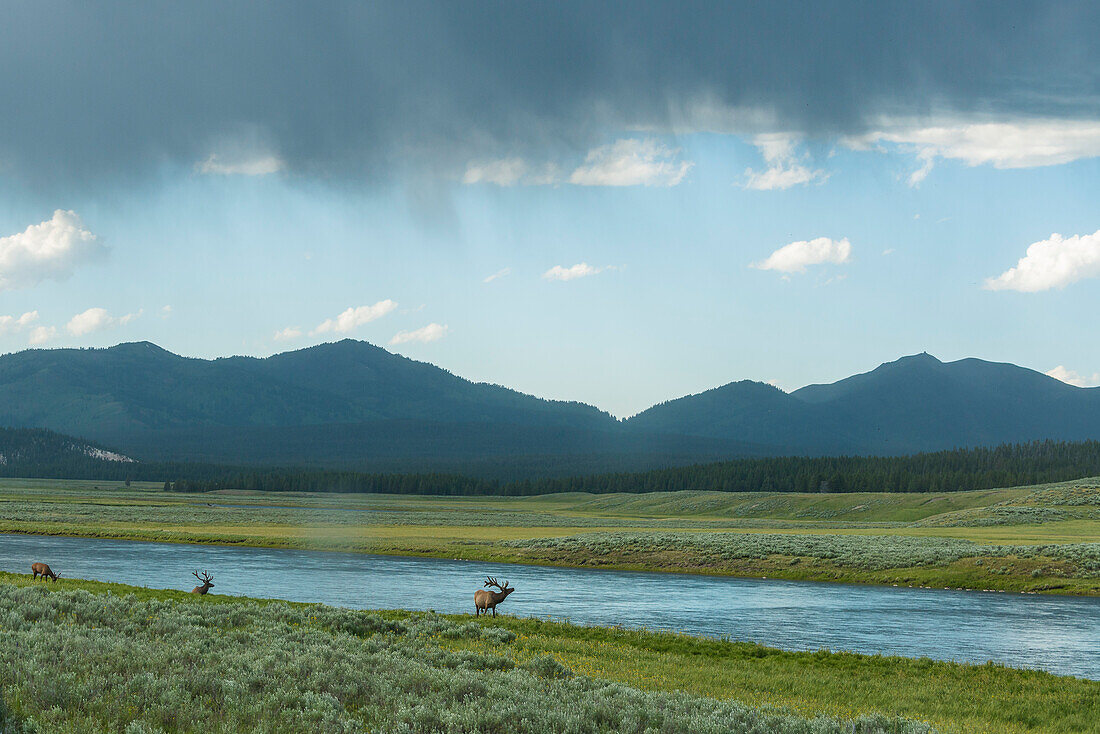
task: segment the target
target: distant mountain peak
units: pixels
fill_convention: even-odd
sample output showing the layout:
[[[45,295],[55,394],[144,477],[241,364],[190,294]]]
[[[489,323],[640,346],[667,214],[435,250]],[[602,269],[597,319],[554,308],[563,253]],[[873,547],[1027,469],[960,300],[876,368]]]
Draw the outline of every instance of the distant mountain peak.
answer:
[[[925,351],[920,352],[920,353],[901,357],[892,362],[885,363],[880,367],[886,367],[892,365],[898,365],[919,366],[923,365],[932,366],[937,366],[945,364],[936,357]]]
[[[382,347],[365,340],[358,340],[351,338],[345,338],[337,341],[326,342],[286,352],[276,354],[271,356],[278,357],[290,354],[304,355],[324,353],[329,354],[350,355],[369,354],[373,355],[385,354],[397,357],[401,356],[392,353]]]
[[[108,348],[103,351],[119,353],[142,354],[150,354],[179,356],[169,351],[150,341],[138,341],[134,342],[124,342]]]

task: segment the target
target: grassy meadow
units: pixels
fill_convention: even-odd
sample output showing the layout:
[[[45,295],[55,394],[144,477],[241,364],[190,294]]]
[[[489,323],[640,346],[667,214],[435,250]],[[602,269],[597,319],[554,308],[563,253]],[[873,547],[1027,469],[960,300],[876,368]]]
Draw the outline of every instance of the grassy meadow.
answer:
[[[811,580],[1090,595],[1100,595],[1100,479],[973,492],[812,494],[684,492],[612,495],[564,494],[530,497],[447,497],[394,495],[219,492],[188,494],[163,492],[160,485],[76,481],[0,479],[0,532],[9,532],[414,555],[488,561],[721,574]]]
[[[1100,682],[1015,669],[841,653],[791,653],[753,645],[670,634],[597,628],[503,616],[494,619],[394,611],[372,612],[212,595],[206,597],[71,579],[49,584],[18,575],[0,573],[0,731],[7,732],[424,732],[748,732],[786,734],[969,732],[1100,732]]]

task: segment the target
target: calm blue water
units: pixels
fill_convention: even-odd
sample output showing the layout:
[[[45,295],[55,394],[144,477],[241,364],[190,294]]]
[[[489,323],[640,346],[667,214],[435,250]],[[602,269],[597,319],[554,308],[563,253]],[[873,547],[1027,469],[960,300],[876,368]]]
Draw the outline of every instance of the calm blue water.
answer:
[[[214,573],[216,593],[324,603],[354,608],[401,608],[447,612],[473,612],[473,594],[488,574],[510,582],[517,590],[499,608],[508,614],[565,619],[584,624],[651,628],[753,641],[790,650],[833,649],[981,663],[991,660],[1015,667],[1029,667],[1100,680],[1100,599],[916,589],[544,567],[353,554],[224,547],[0,534],[0,570],[28,573],[31,562],[42,560],[64,575],[159,588],[191,589],[196,583],[190,572],[205,569]]]

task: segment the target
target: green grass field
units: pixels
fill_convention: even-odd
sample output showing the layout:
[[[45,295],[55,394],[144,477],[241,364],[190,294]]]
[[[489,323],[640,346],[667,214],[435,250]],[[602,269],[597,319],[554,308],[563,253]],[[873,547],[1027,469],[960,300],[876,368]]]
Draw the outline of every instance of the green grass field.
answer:
[[[686,492],[615,495],[562,494],[533,497],[472,497],[224,492],[189,494],[164,493],[159,486],[82,481],[0,480],[0,531],[43,534],[415,555],[504,562],[722,574],[812,580],[1091,595],[1100,594],[1100,479],[1046,485],[970,492],[914,494],[798,494]]]
[[[803,734],[957,732],[1100,732],[1100,683],[1034,671],[842,653],[792,653],[758,646],[663,633],[595,628],[503,616],[492,619],[394,611],[371,612],[211,595],[207,597],[69,579],[56,584],[34,583],[26,576],[0,573],[0,729],[4,732],[359,732],[363,731],[450,732],[757,732]]]

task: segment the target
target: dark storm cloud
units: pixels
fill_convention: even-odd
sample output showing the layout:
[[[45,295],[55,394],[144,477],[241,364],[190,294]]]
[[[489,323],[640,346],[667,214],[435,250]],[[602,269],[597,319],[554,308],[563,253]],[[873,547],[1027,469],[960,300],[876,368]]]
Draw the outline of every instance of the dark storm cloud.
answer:
[[[475,156],[580,151],[600,136],[632,126],[663,127],[698,100],[773,111],[784,127],[811,133],[859,132],[873,115],[979,111],[1083,117],[1100,115],[1100,44],[1095,43],[1100,13],[1092,3],[721,3],[486,2],[298,3],[142,2],[130,3],[76,2],[4,2],[0,34],[0,175],[37,187],[139,180],[166,164],[191,166],[213,153],[232,154],[234,145],[279,154],[292,174],[338,181],[374,181],[407,171],[444,170]]]

